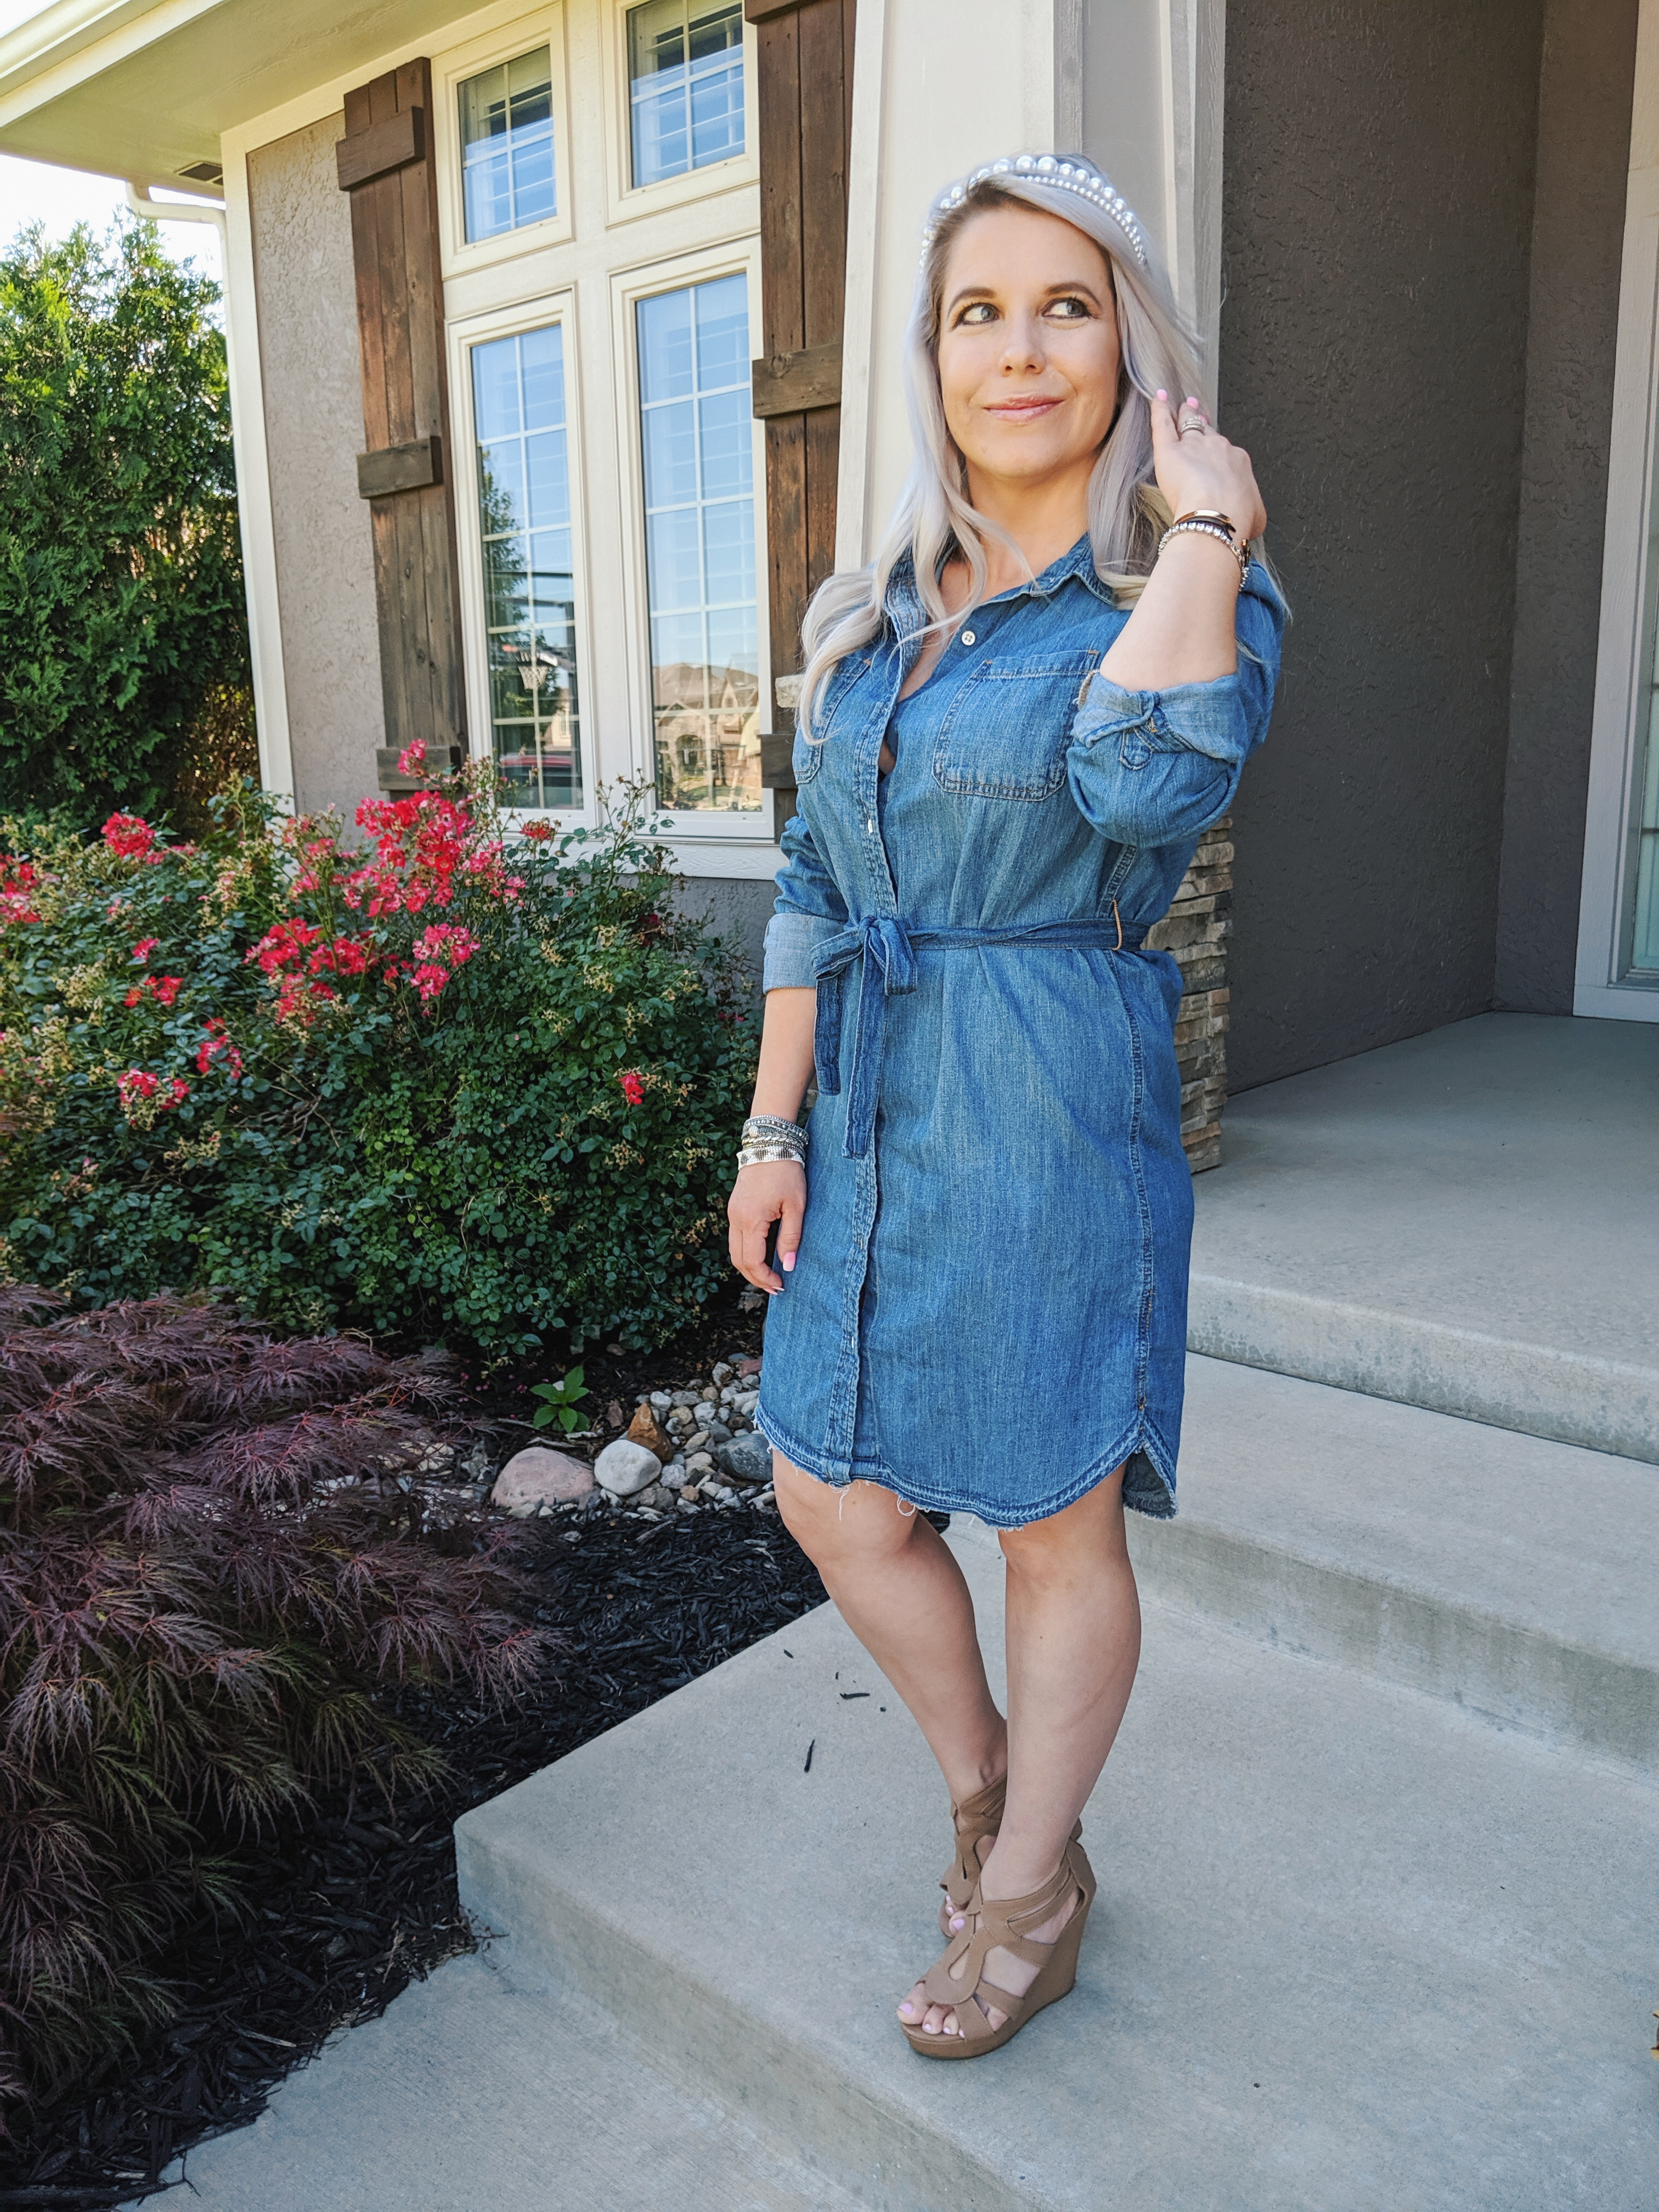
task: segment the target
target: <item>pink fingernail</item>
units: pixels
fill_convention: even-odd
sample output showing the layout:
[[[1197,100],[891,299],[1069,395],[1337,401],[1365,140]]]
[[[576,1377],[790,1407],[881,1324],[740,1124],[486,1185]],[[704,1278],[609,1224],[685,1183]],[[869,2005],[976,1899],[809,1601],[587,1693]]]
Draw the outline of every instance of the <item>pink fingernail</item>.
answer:
[[[781,1260],[782,1269],[787,1273],[793,1270],[796,1261],[796,1255],[793,1251],[783,1255]]]

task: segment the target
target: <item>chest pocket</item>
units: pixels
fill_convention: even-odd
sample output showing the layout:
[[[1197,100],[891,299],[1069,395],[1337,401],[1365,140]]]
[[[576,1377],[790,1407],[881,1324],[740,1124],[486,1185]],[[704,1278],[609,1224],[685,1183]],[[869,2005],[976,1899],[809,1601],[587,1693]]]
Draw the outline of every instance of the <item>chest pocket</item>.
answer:
[[[815,719],[812,741],[806,740],[797,729],[791,757],[796,787],[805,787],[817,775],[829,747],[838,741],[846,742],[864,711],[855,696],[860,678],[867,672],[872,664],[868,655],[851,654],[837,665],[823,692]]]
[[[1100,647],[983,660],[957,691],[940,725],[934,744],[933,774],[946,792],[966,796],[1014,801],[1041,801],[1054,796],[1066,783],[1066,750],[1085,678],[1099,661]]]

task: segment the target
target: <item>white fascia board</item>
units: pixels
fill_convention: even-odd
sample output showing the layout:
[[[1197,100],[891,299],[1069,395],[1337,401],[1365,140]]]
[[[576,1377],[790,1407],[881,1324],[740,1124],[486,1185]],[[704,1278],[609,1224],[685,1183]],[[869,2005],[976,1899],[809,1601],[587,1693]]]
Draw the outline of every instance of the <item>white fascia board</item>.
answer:
[[[0,40],[0,127],[70,91],[77,84],[225,3],[222,0],[58,0],[58,4],[29,19]]]

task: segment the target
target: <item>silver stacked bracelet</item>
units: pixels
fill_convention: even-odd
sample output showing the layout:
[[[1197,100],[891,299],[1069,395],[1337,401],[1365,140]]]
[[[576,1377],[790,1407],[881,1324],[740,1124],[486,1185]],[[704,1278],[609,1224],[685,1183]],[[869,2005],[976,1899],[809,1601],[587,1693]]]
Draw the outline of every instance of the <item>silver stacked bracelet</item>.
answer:
[[[794,1121],[771,1116],[750,1116],[743,1125],[737,1159],[739,1167],[777,1162],[791,1162],[804,1165],[807,1149],[807,1131]]]

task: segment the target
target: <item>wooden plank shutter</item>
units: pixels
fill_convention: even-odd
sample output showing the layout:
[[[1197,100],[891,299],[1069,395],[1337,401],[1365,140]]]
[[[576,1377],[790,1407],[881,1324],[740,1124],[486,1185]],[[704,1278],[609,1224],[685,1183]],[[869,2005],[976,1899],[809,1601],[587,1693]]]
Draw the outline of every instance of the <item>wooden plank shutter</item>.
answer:
[[[415,739],[424,741],[430,766],[459,765],[466,742],[453,469],[447,450],[449,422],[429,60],[421,58],[346,94],[346,136],[336,146],[339,185],[350,197],[366,449],[357,460],[359,493],[370,501],[386,744],[379,756],[382,785],[398,785],[397,757]]]
[[[841,354],[844,317],[848,181],[856,0],[745,0],[745,16],[757,27],[763,355],[753,371],[753,410],[766,422],[769,617],[772,665],[779,675],[799,668],[799,627],[810,594],[833,567],[840,423]],[[776,791],[779,827],[793,808],[794,790],[790,763],[793,714],[774,699],[767,703],[771,735],[763,737],[763,784]]]

